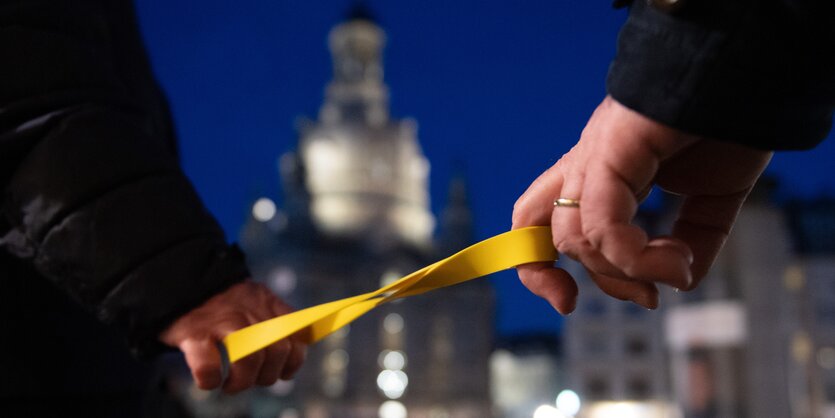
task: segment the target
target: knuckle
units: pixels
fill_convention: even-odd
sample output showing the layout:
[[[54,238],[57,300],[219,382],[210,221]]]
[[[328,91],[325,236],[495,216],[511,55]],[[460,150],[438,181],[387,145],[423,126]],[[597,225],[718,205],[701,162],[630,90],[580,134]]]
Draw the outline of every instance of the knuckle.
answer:
[[[513,227],[519,227],[528,225],[530,223],[528,214],[524,209],[524,204],[520,198],[514,205],[513,211],[511,217],[511,222]]]
[[[291,358],[298,361],[300,363],[304,361],[307,357],[308,345],[303,342],[294,340],[293,339],[292,344]]]
[[[225,318],[219,320],[216,327],[219,331],[220,336],[223,337],[233,332],[243,328],[249,325],[249,322],[243,314],[236,313]]]
[[[563,237],[554,240],[554,246],[557,251],[568,256],[573,259],[577,260],[584,249],[586,241],[581,237]]]
[[[591,244],[595,248],[599,249],[600,243],[604,234],[605,230],[604,226],[598,223],[592,224],[584,224],[582,227],[583,233]]]
[[[248,280],[246,289],[247,293],[251,296],[254,295],[258,295],[261,291],[261,285],[258,283],[253,281],[249,281]]]
[[[260,283],[254,283],[254,285],[253,290],[258,293],[261,294],[272,296],[272,293],[268,287],[264,284],[259,282]]]
[[[287,355],[292,351],[292,344],[290,340],[289,339],[285,339],[276,343],[276,351],[278,355],[286,356]]]
[[[525,196],[523,193],[523,195],[516,199],[516,200],[513,205],[513,215],[514,219],[516,217],[523,204],[523,199]]]
[[[570,254],[571,247],[567,240],[563,239],[559,239],[561,240],[555,240],[554,243],[555,250],[556,248],[559,253],[567,254]]]

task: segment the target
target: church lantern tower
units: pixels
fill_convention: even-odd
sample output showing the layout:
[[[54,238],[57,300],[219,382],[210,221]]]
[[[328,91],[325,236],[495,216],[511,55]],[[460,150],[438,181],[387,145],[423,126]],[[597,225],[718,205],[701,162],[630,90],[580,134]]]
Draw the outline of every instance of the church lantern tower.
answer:
[[[389,117],[387,86],[383,82],[382,50],[385,43],[385,34],[366,14],[354,13],[349,20],[334,27],[329,36],[329,46],[333,61],[333,77],[326,89],[324,102],[320,109],[318,122],[301,123],[299,157],[306,170],[306,184],[311,197],[310,208],[313,221],[325,233],[342,236],[382,235],[387,239],[421,247],[429,246],[435,220],[429,209],[428,185],[429,165],[416,138],[416,124],[411,120],[394,120]]]

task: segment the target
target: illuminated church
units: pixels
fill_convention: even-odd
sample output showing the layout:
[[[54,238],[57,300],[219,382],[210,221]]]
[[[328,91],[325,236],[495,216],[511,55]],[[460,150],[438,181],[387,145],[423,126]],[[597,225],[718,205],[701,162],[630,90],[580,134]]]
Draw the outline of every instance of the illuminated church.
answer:
[[[296,307],[305,307],[370,291],[446,256],[473,242],[472,222],[462,178],[452,179],[447,203],[436,235],[436,217],[430,212],[428,182],[430,167],[417,139],[417,126],[413,120],[392,118],[389,114],[388,88],[383,81],[382,51],[386,40],[384,33],[367,11],[357,7],[344,22],[331,29],[328,41],[333,61],[333,77],[327,86],[318,119],[299,122],[297,150],[284,154],[279,161],[284,203],[280,209],[268,198],[258,199],[240,237],[254,276]],[[475,281],[418,297],[384,305],[312,347],[305,365],[292,385],[280,384],[274,389],[278,416],[399,418],[404,417],[462,418],[491,416],[487,367],[493,344],[494,296],[487,281]]]

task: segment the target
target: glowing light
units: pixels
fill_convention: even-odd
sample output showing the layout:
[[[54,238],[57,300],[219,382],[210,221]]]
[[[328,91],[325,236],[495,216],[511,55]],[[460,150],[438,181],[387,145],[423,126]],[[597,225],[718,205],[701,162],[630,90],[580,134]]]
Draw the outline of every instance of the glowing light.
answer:
[[[672,411],[676,410],[674,406],[661,402],[657,402],[651,401],[647,402],[625,401],[618,401],[616,402],[595,402],[588,405],[585,408],[584,416],[590,418],[659,418],[673,416],[679,416]]]
[[[350,331],[350,325],[347,325],[339,329],[330,335],[329,338],[338,340],[343,339],[347,337]]]
[[[252,214],[255,219],[261,222],[266,222],[270,220],[275,216],[276,212],[276,206],[274,202],[268,198],[265,197],[257,199],[252,208]]]
[[[297,278],[295,273],[292,269],[285,267],[275,268],[271,273],[270,282],[272,290],[273,290],[282,295],[289,295],[296,288],[297,282]]]
[[[556,399],[556,406],[559,411],[566,415],[571,416],[576,415],[579,411],[581,407],[581,402],[577,393],[571,390],[563,390],[558,395]]]
[[[450,418],[450,414],[445,409],[439,408],[434,408],[429,411],[429,418]]]
[[[407,418],[407,410],[405,406],[401,403],[397,401],[387,401],[380,405],[378,412],[380,418]]]
[[[623,414],[633,413],[634,414],[637,410],[638,408],[636,406],[626,402],[619,402],[621,403],[616,403],[613,409],[618,413]]]
[[[401,370],[405,367],[406,363],[406,358],[403,352],[397,351],[388,351],[383,358],[383,368],[391,370]]]
[[[380,279],[380,287],[384,287],[396,281],[402,277],[401,273],[395,270],[386,270],[382,275]]]
[[[391,350],[383,350],[378,356],[378,364],[382,369],[386,369],[384,362],[384,360],[386,356],[390,351]]]
[[[337,349],[328,354],[326,358],[324,363],[326,371],[333,373],[336,373],[344,369],[348,365],[349,361],[349,355],[345,350],[341,349]]]
[[[408,384],[408,377],[403,371],[397,370],[384,370],[378,375],[377,384],[380,390],[390,399],[399,399],[403,394]]]
[[[391,334],[395,334],[399,333],[403,330],[404,326],[404,321],[401,315],[395,313],[391,313],[386,316],[384,320],[383,325],[385,331]]]
[[[556,408],[550,405],[540,405],[535,411],[532,418],[565,418],[565,416]]]
[[[337,143],[326,138],[322,138],[314,140],[308,145],[305,153],[309,161],[308,164],[314,171],[328,174],[346,165],[346,157],[345,153],[341,152]]]
[[[299,418],[300,416],[298,411],[294,409],[290,408],[283,411],[282,412],[279,416],[279,418]]]

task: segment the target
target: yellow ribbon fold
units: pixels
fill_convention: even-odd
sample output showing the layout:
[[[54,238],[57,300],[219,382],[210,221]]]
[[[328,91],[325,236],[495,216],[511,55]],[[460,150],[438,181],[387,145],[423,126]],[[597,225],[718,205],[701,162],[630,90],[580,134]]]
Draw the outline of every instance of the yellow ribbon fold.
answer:
[[[558,257],[552,243],[550,227],[528,227],[501,234],[475,244],[447,258],[425,267],[375,291],[315,306],[258,323],[229,334],[223,340],[230,362],[234,362],[302,330],[308,330],[304,334],[308,343],[313,343],[355,320],[375,307],[390,301],[420,294],[439,288],[453,285],[523,264],[534,262],[554,262]]]

